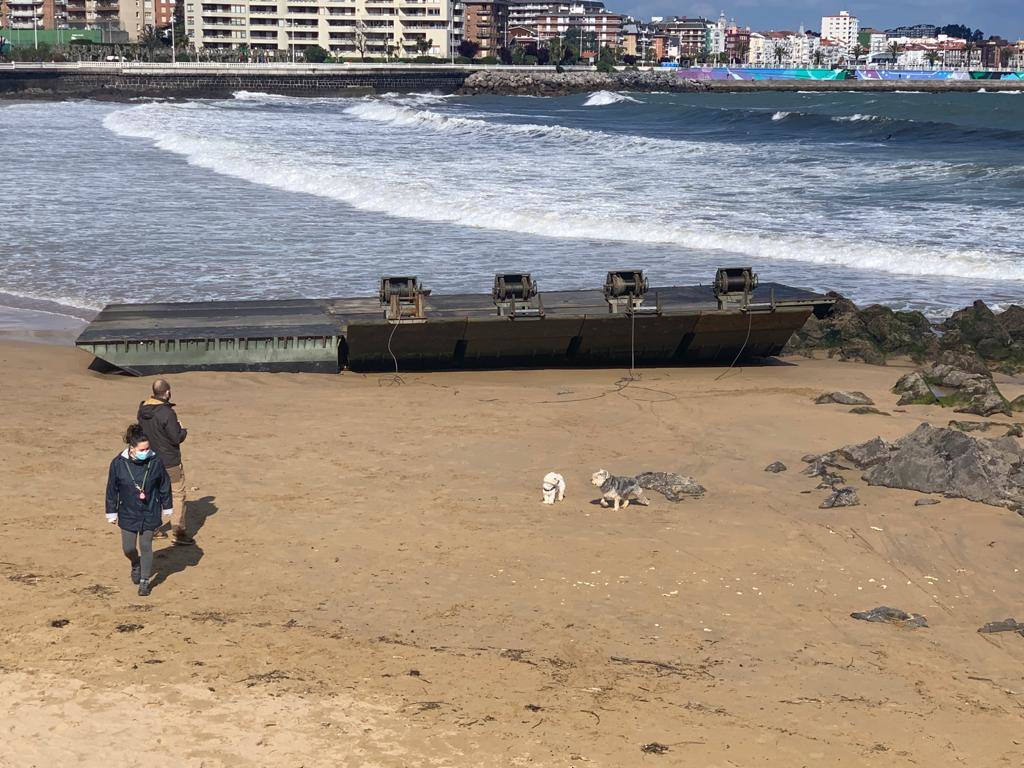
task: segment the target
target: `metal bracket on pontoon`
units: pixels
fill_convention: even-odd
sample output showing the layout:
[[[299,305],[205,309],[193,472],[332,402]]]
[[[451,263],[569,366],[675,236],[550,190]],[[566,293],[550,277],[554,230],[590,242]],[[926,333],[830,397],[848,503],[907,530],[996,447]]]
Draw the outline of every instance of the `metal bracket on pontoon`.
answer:
[[[431,293],[420,285],[417,276],[386,276],[381,278],[379,296],[385,319],[390,322],[421,322],[426,319],[424,303],[425,297]]]
[[[718,268],[714,284],[714,291],[720,310],[729,309],[736,309],[748,312],[774,312],[776,308],[774,289],[771,290],[769,302],[752,303],[751,299],[758,284],[758,277],[751,267],[734,267],[730,268]]]
[[[609,306],[609,312],[613,314],[650,313],[661,313],[660,296],[655,306],[644,306],[643,302],[648,289],[648,281],[642,270],[629,269],[608,271],[603,289],[605,298]]]
[[[529,273],[496,273],[492,293],[492,297],[499,316],[512,318],[523,317],[543,318],[544,310],[539,294],[537,285]]]

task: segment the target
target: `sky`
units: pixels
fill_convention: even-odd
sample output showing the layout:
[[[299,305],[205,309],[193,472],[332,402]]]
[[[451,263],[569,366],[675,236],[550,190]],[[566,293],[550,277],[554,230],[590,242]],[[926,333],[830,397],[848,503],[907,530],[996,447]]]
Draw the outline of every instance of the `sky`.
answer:
[[[728,19],[735,19],[740,26],[748,26],[756,31],[797,29],[802,23],[806,29],[820,30],[821,16],[847,10],[859,18],[861,25],[882,29],[921,23],[941,25],[957,23],[981,30],[988,36],[994,34],[1013,40],[1024,39],[1024,0],[966,0],[959,2],[952,0],[867,0],[861,2],[841,0],[710,0],[604,0],[609,10],[646,18],[654,15],[703,16],[716,19],[723,9]]]

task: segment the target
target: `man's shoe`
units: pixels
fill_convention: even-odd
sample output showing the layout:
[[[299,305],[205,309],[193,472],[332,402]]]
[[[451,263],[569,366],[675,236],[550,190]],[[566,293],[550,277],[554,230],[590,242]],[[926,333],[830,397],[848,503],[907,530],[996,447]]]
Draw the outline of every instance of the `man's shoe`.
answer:
[[[140,584],[141,568],[137,565],[131,567],[131,579],[132,583],[136,585]]]
[[[176,532],[172,538],[172,544],[180,546],[185,545],[195,545],[195,539],[183,531],[181,532]]]
[[[151,594],[150,584],[148,579],[141,579],[139,582],[138,595],[145,597]]]

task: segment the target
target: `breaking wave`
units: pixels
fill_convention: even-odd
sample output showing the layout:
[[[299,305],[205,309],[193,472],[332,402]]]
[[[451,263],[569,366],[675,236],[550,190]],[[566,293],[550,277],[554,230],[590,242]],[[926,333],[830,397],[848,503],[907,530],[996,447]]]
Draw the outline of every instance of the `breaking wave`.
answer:
[[[640,100],[617,92],[603,90],[592,93],[583,104],[583,106],[593,107],[594,106],[606,106],[623,102],[642,103]]]
[[[606,196],[581,206],[575,196],[527,194],[514,185],[464,187],[446,177],[444,160],[428,159],[427,152],[473,152],[457,143],[433,141],[427,148],[410,141],[408,153],[398,152],[377,163],[359,163],[360,149],[391,140],[391,134],[372,136],[363,131],[354,135],[351,156],[334,152],[326,142],[303,150],[282,142],[271,130],[254,132],[257,138],[242,138],[222,116],[219,123],[204,123],[208,113],[175,114],[175,105],[139,105],[107,114],[102,124],[119,136],[146,139],[162,150],[184,157],[190,164],[224,175],[282,190],[335,200],[358,209],[401,218],[557,238],[674,245],[700,251],[723,251],[757,259],[788,260],[901,274],[1024,280],[1024,264],[1010,257],[978,250],[906,246],[859,237],[820,237],[812,234],[760,231],[753,225],[734,230],[713,221],[704,222],[630,204],[629,197]],[[501,179],[509,134],[519,137],[515,151],[530,156],[532,142],[559,142],[561,146],[583,144],[590,153],[602,152],[595,162],[609,161],[625,147],[671,147],[677,152],[690,146],[690,142],[611,134],[577,128],[531,124],[501,124],[367,100],[350,104],[342,110],[349,116],[399,127],[421,127],[486,139],[489,153],[479,170]],[[545,149],[547,158],[559,156],[556,147]],[[656,168],[662,155],[650,156]]]

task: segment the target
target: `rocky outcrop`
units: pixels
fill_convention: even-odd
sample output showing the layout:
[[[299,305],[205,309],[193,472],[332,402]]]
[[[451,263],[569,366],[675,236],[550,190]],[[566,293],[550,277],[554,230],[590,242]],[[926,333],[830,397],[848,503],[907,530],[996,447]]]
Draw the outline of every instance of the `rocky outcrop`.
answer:
[[[859,498],[854,487],[839,487],[833,489],[829,496],[818,506],[823,509],[838,507],[856,506],[860,504]]]
[[[836,392],[824,393],[815,399],[815,404],[827,404],[864,405],[869,406],[874,405],[874,401],[864,393],[859,391],[834,391]]]
[[[926,404],[937,404],[954,407],[954,412],[988,416],[998,413],[1011,415],[1011,405],[1003,396],[988,372],[976,373],[960,369],[948,364],[937,363],[924,370],[909,373],[900,378],[893,388],[893,392],[901,395],[897,405]]]
[[[927,318],[919,312],[898,312],[881,305],[873,305],[860,309],[851,301],[835,293],[827,294],[837,299],[831,314],[821,319],[812,315],[801,329],[790,340],[784,352],[810,355],[819,350],[843,360],[857,360],[873,364],[884,364],[891,357],[906,356],[918,361],[934,359],[939,353],[937,336]]]
[[[818,466],[864,469],[863,479],[871,485],[919,491],[923,493],[937,493],[1017,510],[1024,509],[1024,451],[1013,437],[1004,437],[992,440],[976,438],[957,430],[923,424],[891,445],[879,438],[857,445],[844,447],[817,458]]]
[[[596,91],[630,91],[639,92],[662,91],[702,91],[708,89],[708,84],[682,78],[672,70],[659,70],[645,71],[629,70],[606,73],[591,71],[538,71],[488,70],[475,72],[466,78],[459,91],[462,95],[476,95],[480,94],[553,96]]]
[[[926,619],[923,615],[910,613],[886,606],[880,606],[868,611],[850,613],[851,618],[870,622],[885,623],[891,623],[901,626],[912,628],[927,628],[928,624]]]
[[[767,466],[764,471],[772,473],[779,473],[787,471],[787,466],[783,462],[779,461],[775,461]]]
[[[935,326],[922,313],[896,311],[878,304],[860,308],[837,293],[830,293],[837,301],[831,314],[824,318],[811,317],[792,338],[784,352],[807,355],[822,353],[845,360],[856,360],[880,365],[894,357],[906,356],[917,362],[941,362],[969,372],[982,373],[992,368],[1011,374],[1024,371],[1024,307],[1013,305],[1003,312],[995,313],[982,300],[955,313]]]

